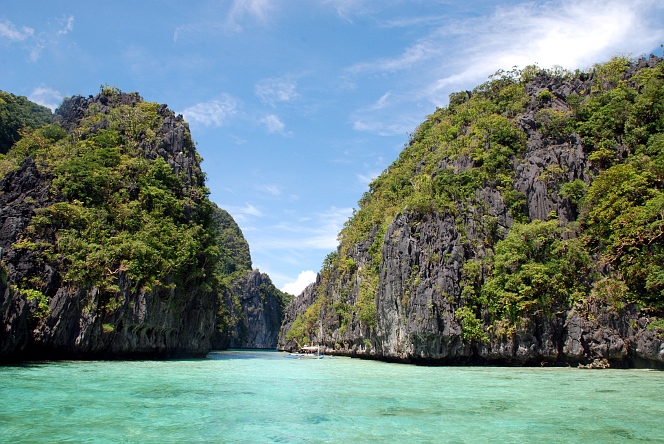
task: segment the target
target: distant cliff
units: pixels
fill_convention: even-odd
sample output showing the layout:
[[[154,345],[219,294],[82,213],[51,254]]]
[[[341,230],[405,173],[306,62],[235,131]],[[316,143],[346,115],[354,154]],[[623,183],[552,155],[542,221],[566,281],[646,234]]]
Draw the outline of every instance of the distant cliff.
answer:
[[[0,91],[0,155],[6,154],[15,142],[21,138],[20,132],[25,127],[33,129],[49,124],[52,118],[51,110],[30,101],[26,97],[13,95],[13,94]]]
[[[388,360],[432,364],[565,365],[664,368],[664,133],[664,63],[653,56],[635,61],[616,58],[587,72],[529,68],[498,73],[474,90],[452,94],[448,108],[438,109],[417,129],[397,160],[374,181],[340,234],[340,247],[326,258],[316,283],[309,286],[287,309],[279,340],[279,349],[292,350],[301,342],[324,344],[326,352]]]
[[[212,349],[241,348],[275,349],[285,309],[292,297],[276,288],[267,274],[252,269],[252,264],[249,247],[239,227],[228,213],[218,208],[214,214],[217,228],[220,257],[217,267],[219,282],[217,289],[219,298],[219,306],[216,324],[216,330],[211,343]]]
[[[292,298],[275,287],[267,274],[260,273],[257,269],[245,273],[236,275],[227,280],[220,293],[221,306],[218,327],[218,331],[213,340],[212,347],[216,349],[237,348],[276,349],[278,336],[284,316],[284,310]]]

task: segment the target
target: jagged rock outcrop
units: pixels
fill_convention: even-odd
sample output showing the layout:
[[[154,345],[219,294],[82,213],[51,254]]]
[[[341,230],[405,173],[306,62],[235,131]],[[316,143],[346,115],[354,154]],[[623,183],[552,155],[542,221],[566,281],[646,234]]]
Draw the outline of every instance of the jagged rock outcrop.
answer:
[[[278,346],[280,350],[295,350],[298,339],[320,344],[327,353],[403,362],[443,365],[581,365],[589,368],[620,367],[664,368],[664,336],[660,330],[649,328],[652,320],[663,313],[641,310],[634,304],[616,304],[591,292],[582,303],[550,313],[535,311],[519,321],[519,326],[508,334],[496,332],[487,320],[491,318],[488,308],[483,308],[475,325],[484,330],[484,338],[472,338],[464,334],[463,317],[457,312],[467,304],[474,287],[469,276],[475,276],[479,283],[491,276],[486,264],[495,254],[494,244],[507,236],[516,219],[524,221],[547,221],[553,217],[564,227],[571,226],[579,218],[580,202],[561,192],[562,184],[573,183],[586,188],[597,177],[601,160],[591,161],[589,145],[578,133],[564,133],[564,120],[573,115],[572,98],[588,95],[599,82],[594,73],[580,73],[571,79],[540,71],[525,86],[526,101],[520,113],[511,119],[525,137],[525,149],[509,158],[510,187],[506,190],[498,177],[489,174],[469,198],[457,193],[446,209],[422,211],[407,205],[392,218],[382,232],[377,224],[363,240],[349,247],[343,243],[319,275],[318,280],[297,297],[287,309]],[[454,155],[437,160],[436,168],[429,168],[425,161],[415,161],[414,176],[430,170],[424,180],[394,178],[393,182],[419,190],[436,183],[437,177],[451,170],[457,176],[483,165],[476,153],[458,155],[460,148],[453,148]],[[381,187],[390,177],[388,172],[376,181],[360,203],[361,208],[375,196],[398,195],[397,188]],[[663,60],[652,56],[634,63],[621,76],[629,80],[640,68],[655,68]],[[444,141],[451,134],[463,134],[469,124],[465,122],[459,127],[445,128],[438,137]],[[473,94],[465,91],[450,100],[456,103],[468,102]],[[597,264],[593,273],[600,275],[612,271],[607,265]],[[628,155],[627,149],[619,144],[615,147],[618,157]],[[426,154],[436,151],[442,142],[432,142]],[[408,160],[407,148],[395,165]],[[489,151],[492,142],[489,134],[483,152]],[[558,119],[555,126],[548,119]],[[469,144],[477,143],[478,135]],[[357,225],[367,224],[364,218]]]
[[[54,171],[39,151],[40,161],[30,156],[0,181],[0,246],[2,250],[2,278],[0,282],[0,360],[80,358],[84,359],[202,357],[209,351],[218,305],[216,292],[209,289],[212,267],[202,255],[179,267],[191,267],[192,278],[175,285],[175,275],[163,274],[157,284],[141,285],[141,280],[131,276],[131,266],[119,261],[115,263],[116,270],[106,268],[111,283],[109,289],[93,284],[65,282],[64,277],[72,260],[58,250],[59,222],[44,222],[39,235],[31,228],[35,215],[44,216],[46,208],[86,209],[86,202],[71,199],[53,184]],[[111,126],[109,120],[113,119],[115,131],[99,142],[104,157],[100,162],[93,159],[88,163],[100,169],[112,167],[120,161],[119,152],[135,149],[148,160],[163,159],[173,172],[172,177],[158,171],[156,186],[166,182],[172,195],[186,199],[182,214],[174,213],[174,224],[196,224],[201,227],[211,226],[211,219],[206,219],[204,180],[187,124],[164,105],[156,107],[156,113],[136,95],[112,91],[86,98],[78,96],[66,100],[56,112],[54,121],[67,131],[72,147],[77,141],[96,137]],[[118,183],[120,193],[133,206],[145,201],[139,178],[128,177]],[[104,248],[100,242],[123,235],[119,230],[111,229],[109,233],[103,233],[97,250]],[[122,114],[110,115],[123,105],[127,106]],[[96,123],[81,125],[87,119],[96,119]],[[71,205],[67,207],[52,207],[59,203]],[[144,248],[158,248],[144,244],[135,244]],[[63,219],[62,224],[71,224],[71,219]],[[131,258],[132,251],[125,251],[126,257]]]

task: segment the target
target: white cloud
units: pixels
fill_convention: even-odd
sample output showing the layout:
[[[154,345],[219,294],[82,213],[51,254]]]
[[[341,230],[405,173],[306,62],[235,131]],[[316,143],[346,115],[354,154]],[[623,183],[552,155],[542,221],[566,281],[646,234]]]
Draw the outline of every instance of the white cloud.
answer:
[[[246,203],[244,207],[237,208],[237,212],[241,214],[248,215],[256,216],[257,217],[261,217],[263,214],[256,207],[249,203]]]
[[[353,112],[350,118],[353,123],[353,128],[358,131],[369,132],[382,136],[404,135],[409,133],[420,120],[411,116],[401,116],[397,119],[394,118],[394,103],[401,103],[403,99],[395,96],[395,100],[389,100],[393,93],[389,91],[384,94],[373,104]]]
[[[315,213],[310,218],[300,219],[292,217],[286,222],[282,222],[272,227],[269,237],[263,237],[252,240],[251,246],[253,251],[296,251],[312,249],[330,251],[336,249],[338,243],[337,236],[343,225],[352,214],[352,208],[342,208],[332,207],[324,211]],[[233,209],[224,206],[234,217],[236,213]]]
[[[72,31],[73,31],[74,18],[71,14],[68,18],[62,20],[64,27],[64,28],[58,31],[57,34],[60,35],[65,35]]]
[[[263,217],[263,213],[259,209],[253,205],[249,203],[245,203],[245,205],[240,207],[231,205],[222,205],[222,208],[229,212],[236,221],[237,222],[244,222],[248,220],[249,216],[258,217]],[[243,226],[242,230],[245,231],[251,230]]]
[[[449,93],[462,89],[469,89],[486,80],[487,76],[499,69],[511,69],[514,65],[522,67],[536,63],[545,68],[557,65],[570,69],[590,67],[594,63],[604,61],[617,54],[640,54],[658,46],[664,39],[664,29],[661,25],[664,3],[653,0],[557,0],[525,2],[515,5],[497,7],[483,16],[441,25],[440,17],[431,22],[434,28],[426,35],[403,49],[399,55],[360,63],[350,66],[346,72],[351,81],[358,77],[368,78],[378,75],[394,76],[393,91],[398,91],[373,104],[355,110],[349,117],[354,129],[382,135],[406,134],[413,130],[419,122],[437,106],[446,106]],[[421,18],[388,21],[388,26],[414,26]]]
[[[357,174],[356,176],[360,182],[362,184],[366,186],[367,186],[382,173],[378,172],[373,171],[375,172],[370,172],[367,174]]]
[[[266,103],[274,107],[277,102],[289,102],[299,97],[299,95],[296,90],[297,85],[295,81],[284,79],[277,79],[271,78],[262,80],[256,84],[255,89],[256,96],[265,103]]]
[[[230,135],[230,138],[233,139],[234,143],[237,145],[242,145],[246,143],[247,141],[248,140],[238,137],[239,136]]]
[[[365,14],[378,10],[385,2],[385,0],[378,1],[364,0],[322,0],[322,5],[328,5],[335,9],[338,15],[345,20],[352,23],[351,15],[355,14]]]
[[[420,62],[431,59],[436,55],[440,53],[440,49],[432,42],[424,40],[419,42],[411,47],[406,49],[398,58],[387,58],[376,61],[357,64],[349,68],[349,71],[354,73],[366,71],[382,71],[387,72],[403,70],[411,67]]]
[[[660,6],[652,0],[636,1],[615,0],[605,1],[592,0],[576,1],[562,1],[540,4],[526,3],[512,7],[498,7],[492,15],[443,30],[433,37],[441,43],[444,39],[456,36],[467,42],[461,49],[466,55],[452,72],[446,73],[430,86],[430,93],[456,85],[477,82],[498,69],[508,69],[514,66],[524,66],[535,63],[543,67],[558,65],[571,69],[588,67],[593,63],[605,60],[618,53],[643,52],[657,45],[664,37],[664,31],[659,24],[649,19]]]
[[[307,286],[316,281],[317,274],[311,270],[307,270],[300,273],[295,281],[285,284],[280,290],[296,296],[300,295]]]
[[[368,109],[372,110],[376,110],[380,109],[385,108],[387,104],[387,100],[390,96],[391,95],[391,91],[389,91],[379,98],[375,104],[371,105]]]
[[[3,18],[0,22],[0,36],[8,39],[13,42],[26,40],[28,38],[34,36],[34,29],[24,26],[19,29],[11,22]]]
[[[342,208],[332,207],[327,210],[316,214],[316,219],[314,223],[314,227],[311,231],[311,235],[303,240],[303,244],[308,247],[327,250],[331,250],[336,249],[338,243],[337,236],[343,225],[353,213],[352,208]]]
[[[45,87],[36,87],[28,97],[31,101],[49,108],[53,111],[58,107],[64,96],[58,91]]]
[[[401,18],[390,20],[382,24],[383,27],[390,28],[395,28],[416,26],[420,26],[429,24],[434,23],[439,23],[445,20],[445,16],[427,16],[425,17],[421,17]]]
[[[227,123],[229,119],[236,115],[238,111],[238,100],[227,94],[218,99],[196,104],[181,112],[189,123],[193,123],[200,124],[207,127],[211,126],[218,127]]]
[[[233,0],[231,5],[226,14],[224,19],[214,21],[214,18],[208,21],[186,24],[176,27],[173,36],[173,41],[177,42],[180,38],[192,35],[199,37],[208,34],[213,34],[221,32],[226,34],[243,32],[243,24],[247,18],[252,18],[256,21],[264,24],[272,17],[277,8],[275,0]]]
[[[61,36],[66,34],[73,30],[74,16],[70,16],[57,21],[65,27],[57,31],[50,30],[45,32],[35,33],[35,29],[24,26],[19,29],[11,22],[5,19],[0,19],[0,39],[4,38],[12,42],[22,42],[22,46],[29,54],[28,60],[35,63],[41,55],[43,50],[49,47],[57,45]]]
[[[276,133],[274,132],[282,133],[285,127],[284,123],[280,120],[278,116],[271,114],[261,119],[261,123],[265,124],[268,133]]]
[[[376,115],[371,108],[355,111],[351,117],[353,121],[353,128],[358,131],[370,132],[382,136],[406,135],[414,129],[418,123],[422,120],[420,115],[402,115],[404,114],[395,115],[394,110],[390,109],[384,113]]]
[[[274,185],[260,185],[256,186],[257,190],[266,192],[271,195],[275,197],[280,196],[281,194],[281,190],[278,186]]]
[[[36,62],[38,60],[41,55],[42,52],[45,48],[47,46],[41,43],[36,43],[30,50],[29,60],[32,62]]]
[[[243,29],[239,22],[243,21],[246,16],[250,16],[260,22],[266,22],[275,9],[275,0],[234,0],[226,19],[226,30],[230,31],[239,32],[243,30]]]

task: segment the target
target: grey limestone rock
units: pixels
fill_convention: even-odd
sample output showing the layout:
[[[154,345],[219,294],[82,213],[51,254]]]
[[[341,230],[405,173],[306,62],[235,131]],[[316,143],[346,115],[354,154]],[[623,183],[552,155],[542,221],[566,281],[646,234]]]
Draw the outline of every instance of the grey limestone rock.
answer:
[[[234,323],[226,332],[217,332],[213,340],[212,347],[216,349],[237,348],[272,349],[277,348],[277,342],[284,313],[283,303],[280,292],[274,286],[268,275],[261,273],[257,270],[252,270],[235,280],[221,295],[221,299],[228,309],[230,318],[234,319]]]
[[[206,356],[214,330],[217,305],[216,292],[193,291],[189,288],[153,288],[149,291],[138,290],[121,270],[117,275],[118,293],[113,296],[115,309],[109,314],[97,307],[110,303],[108,294],[101,294],[96,287],[78,288],[64,286],[53,264],[46,264],[28,249],[15,248],[14,244],[19,241],[38,209],[64,199],[50,187],[51,178],[28,156],[19,167],[0,180],[0,244],[7,273],[0,282],[0,361],[27,359],[60,359],[159,358],[183,356]],[[203,179],[192,142],[185,128],[186,123],[162,105],[159,113],[165,118],[161,130],[161,141],[156,147],[141,141],[146,158],[153,158],[160,154],[182,177],[183,193],[192,184],[203,184]],[[119,104],[136,104],[142,99],[136,94],[119,93],[111,97],[103,94],[87,98],[76,96],[63,102],[53,118],[71,132],[93,107],[104,115]],[[12,289],[12,285],[32,278],[42,283],[41,292],[48,297],[48,313],[40,318],[33,315],[39,310],[38,301]],[[196,278],[189,283],[194,288],[201,289],[202,278]],[[103,118],[92,131],[108,127],[108,122]]]
[[[600,301],[590,301],[582,312],[575,310],[533,316],[513,335],[497,335],[490,331],[487,343],[463,339],[460,322],[454,314],[464,303],[461,287],[464,261],[484,258],[490,251],[486,246],[504,237],[517,218],[503,201],[502,192],[489,182],[476,191],[475,200],[457,205],[458,215],[434,212],[423,215],[405,208],[390,223],[382,241],[378,283],[375,289],[376,326],[366,326],[357,320],[355,310],[351,319],[343,318],[334,307],[343,304],[354,308],[364,277],[361,269],[373,266],[368,251],[377,233],[377,226],[368,239],[347,253],[359,269],[348,277],[338,269],[331,270],[331,279],[319,279],[294,300],[287,310],[278,344],[280,350],[293,350],[298,345],[285,339],[296,317],[322,301],[318,327],[310,340],[323,346],[326,352],[377,359],[440,365],[471,364],[528,365],[582,365],[594,367],[643,367],[664,368],[664,342],[656,332],[647,330],[648,316],[631,306],[617,310]],[[581,74],[571,80],[540,73],[525,88],[530,100],[522,113],[515,120],[527,136],[526,150],[513,160],[514,172],[513,190],[525,196],[524,216],[528,220],[548,220],[553,214],[563,225],[576,221],[578,216],[577,206],[559,192],[563,184],[577,180],[590,184],[596,172],[588,159],[583,141],[578,134],[559,135],[542,133],[541,110],[570,111],[565,99],[571,94],[587,94],[593,83],[593,74]],[[442,159],[437,166],[440,171],[449,168],[458,173],[473,167],[473,161],[463,155],[455,159]],[[652,67],[663,60],[653,56],[638,61],[625,76],[630,76],[640,67]],[[450,99],[461,103],[470,97],[470,93],[461,93]],[[539,95],[544,89],[552,93],[546,102]]]

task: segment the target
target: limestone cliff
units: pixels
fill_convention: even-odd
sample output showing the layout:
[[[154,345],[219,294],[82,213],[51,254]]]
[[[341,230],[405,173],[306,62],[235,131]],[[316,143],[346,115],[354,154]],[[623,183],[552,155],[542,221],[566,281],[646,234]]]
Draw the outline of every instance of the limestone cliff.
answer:
[[[0,291],[0,361],[27,359],[98,358],[144,358],[206,355],[215,324],[217,297],[210,284],[212,276],[214,228],[199,161],[187,124],[164,105],[145,102],[136,94],[128,94],[106,87],[98,96],[67,98],[56,112],[52,123],[25,134],[0,161],[4,178],[0,180],[0,245],[2,252]]]
[[[219,331],[215,336],[211,346],[216,349],[235,348],[276,349],[278,336],[283,318],[285,308],[291,298],[277,289],[273,284],[267,274],[261,273],[257,270],[253,270],[235,276],[220,290],[221,309],[220,320],[225,323],[219,325]]]
[[[618,58],[587,73],[553,72],[530,67],[523,71],[501,72],[473,91],[451,95],[449,108],[437,110],[414,134],[397,161],[371,184],[357,211],[341,233],[339,250],[328,256],[316,281],[290,304],[284,318],[278,349],[293,350],[299,341],[322,344],[328,353],[425,364],[573,365],[664,368],[664,303],[657,274],[661,268],[661,218],[659,208],[661,169],[655,165],[664,146],[659,141],[664,127],[659,105],[664,97],[664,73],[661,59],[653,57],[630,62]],[[648,171],[648,178],[639,182],[624,171],[639,176],[635,164]],[[630,201],[622,184],[642,188]],[[627,231],[631,220],[644,231]],[[653,202],[638,196],[657,196]]]
[[[274,349],[277,344],[277,338],[283,318],[284,309],[292,297],[282,292],[275,287],[268,275],[252,269],[252,263],[249,246],[237,224],[227,212],[217,208],[214,213],[217,229],[218,246],[221,252],[216,271],[220,277],[220,282],[217,288],[219,303],[215,332],[211,345],[213,349],[240,348]]]

